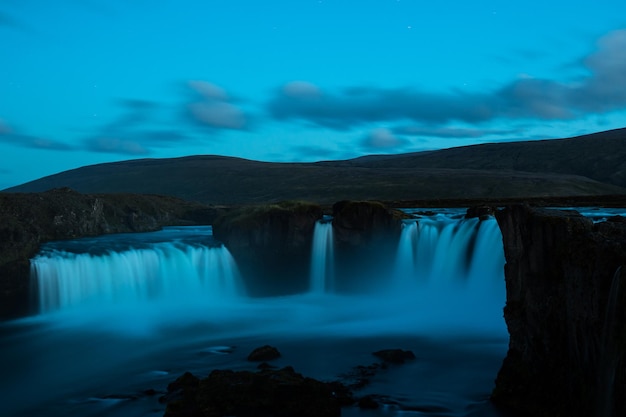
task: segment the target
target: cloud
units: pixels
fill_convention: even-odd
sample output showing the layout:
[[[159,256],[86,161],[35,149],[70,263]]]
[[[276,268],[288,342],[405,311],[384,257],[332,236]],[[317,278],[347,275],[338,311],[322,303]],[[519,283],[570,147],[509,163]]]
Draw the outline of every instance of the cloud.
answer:
[[[443,92],[432,92],[410,87],[403,88],[353,87],[341,90],[327,91],[311,83],[300,81],[291,82],[276,90],[267,104],[268,113],[277,120],[298,120],[333,129],[345,130],[363,125],[382,122],[409,121],[433,125],[442,125],[452,122],[479,123],[495,120],[512,120],[527,119],[560,120],[574,119],[590,112],[600,113],[626,108],[626,29],[610,32],[599,41],[597,50],[580,61],[588,76],[567,82],[555,80],[524,77],[510,81],[497,89],[485,92],[470,92],[458,90]]]
[[[507,135],[517,133],[517,130],[478,129],[470,128],[437,127],[429,127],[409,125],[410,126],[399,126],[392,129],[393,133],[402,135],[421,136],[426,136],[444,138],[478,138],[490,135]]]
[[[61,151],[72,150],[75,148],[65,143],[35,136],[23,134],[17,131],[2,120],[0,118],[0,142],[15,146],[34,149],[51,150]]]
[[[82,145],[84,149],[92,152],[107,153],[136,156],[152,154],[153,148],[174,146],[189,139],[186,135],[171,129],[161,127],[162,123],[158,113],[162,110],[162,106],[157,103],[144,100],[127,99],[118,101],[117,104],[124,110],[119,117],[111,122],[100,127],[95,134],[82,140]]]
[[[220,129],[243,130],[247,129],[249,123],[248,118],[242,109],[232,103],[232,99],[228,95],[225,90],[218,86],[205,81],[195,80],[187,82],[188,89],[194,93],[186,110],[186,118],[190,119],[197,125],[214,129]]]
[[[12,130],[4,120],[0,119],[0,135],[7,135],[13,133]]]
[[[19,24],[9,15],[4,12],[0,11],[0,27],[19,27]]]
[[[105,153],[109,153],[138,156],[151,154],[150,150],[137,141],[113,137],[96,137],[87,139],[84,141],[85,149],[92,152]]]
[[[203,125],[214,128],[221,129],[243,130],[246,126],[246,117],[240,109],[229,103],[218,101],[208,101],[206,102],[199,102],[190,104],[188,108],[189,112],[193,119]]]
[[[327,147],[317,146],[308,146],[305,145],[301,146],[295,146],[291,148],[295,154],[299,155],[300,158],[305,158],[309,160],[314,159],[330,159],[337,154],[337,150],[331,149]]]
[[[84,149],[92,152],[120,154],[125,155],[148,155],[153,153],[153,148],[158,148],[175,146],[181,142],[190,139],[185,135],[176,131],[166,130],[159,130],[141,129],[139,130],[129,130],[115,134],[107,134],[103,132],[92,137],[85,138],[82,142]]]
[[[361,144],[363,148],[376,151],[387,150],[392,150],[406,145],[409,143],[405,139],[401,139],[394,135],[392,131],[386,128],[378,128],[372,130],[366,135]]]
[[[224,89],[214,84],[205,81],[199,80],[193,80],[188,82],[188,86],[194,91],[199,94],[203,97],[208,100],[227,101],[228,97]]]
[[[478,122],[492,118],[488,97],[478,94],[469,94],[458,92],[445,95],[420,91],[412,88],[387,89],[371,87],[355,87],[332,93],[326,92],[312,84],[306,94],[293,94],[291,83],[280,89],[268,104],[268,112],[277,120],[297,119],[304,120],[322,126],[340,130],[345,130],[363,124],[387,121],[408,120],[432,123],[445,123],[452,120],[460,120],[468,122]]]
[[[598,50],[584,60],[584,64],[593,75],[575,91],[573,98],[580,107],[587,110],[597,112],[606,112],[626,105],[626,29],[612,32],[601,39],[598,44]]]

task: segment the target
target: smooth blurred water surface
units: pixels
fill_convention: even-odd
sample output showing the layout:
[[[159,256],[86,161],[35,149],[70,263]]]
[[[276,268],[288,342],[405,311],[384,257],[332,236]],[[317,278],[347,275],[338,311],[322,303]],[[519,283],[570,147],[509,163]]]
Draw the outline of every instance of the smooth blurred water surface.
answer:
[[[201,377],[216,368],[255,369],[245,358],[254,347],[268,343],[277,346],[284,355],[275,364],[294,366],[298,372],[328,381],[358,365],[367,365],[377,361],[370,352],[388,348],[412,349],[418,359],[400,367],[391,367],[377,375],[361,394],[374,393],[387,396],[392,406],[371,413],[347,408],[344,415],[434,415],[457,416],[494,413],[487,400],[509,339],[502,315],[505,298],[501,236],[494,220],[461,219],[457,214],[440,214],[405,223],[392,269],[382,277],[360,277],[380,284],[358,294],[334,293],[332,281],[343,278],[332,273],[336,259],[322,246],[323,259],[313,254],[312,261],[330,264],[311,268],[311,291],[288,296],[255,298],[246,295],[245,282],[228,251],[212,238],[210,228],[172,228],[156,233],[113,236],[47,244],[33,262],[33,278],[37,283],[41,314],[0,325],[3,416],[137,416],[162,415],[164,407],[157,402],[159,394],[150,397],[143,392],[151,388],[163,394],[166,385],[188,369]]]

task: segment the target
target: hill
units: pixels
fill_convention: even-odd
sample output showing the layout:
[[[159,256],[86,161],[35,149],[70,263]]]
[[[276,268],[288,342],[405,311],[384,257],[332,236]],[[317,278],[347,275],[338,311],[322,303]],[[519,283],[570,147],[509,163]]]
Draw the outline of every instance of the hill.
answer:
[[[392,167],[403,168],[409,167],[432,168],[468,168],[482,170],[508,170],[538,173],[554,173],[584,176],[605,183],[626,187],[626,128],[624,128],[566,139],[557,139],[486,144],[460,147],[436,151],[373,157],[363,157],[343,162],[347,165],[386,168]]]
[[[626,194],[626,128],[566,139],[487,144],[408,154],[369,156],[350,160],[309,163],[274,163],[211,155],[166,159],[144,159],[94,165],[63,172],[5,190],[12,192],[38,192],[61,187],[69,187],[83,193],[143,193],[169,195],[206,204],[245,204],[292,199],[301,199],[325,203],[346,199],[408,200],[508,198]]]

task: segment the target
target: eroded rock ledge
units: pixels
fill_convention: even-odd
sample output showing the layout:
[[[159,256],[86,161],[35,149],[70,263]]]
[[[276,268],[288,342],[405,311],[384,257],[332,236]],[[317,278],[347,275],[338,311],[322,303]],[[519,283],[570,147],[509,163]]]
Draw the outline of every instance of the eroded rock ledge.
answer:
[[[251,295],[276,294],[288,294],[307,290],[313,238],[316,223],[323,218],[323,208],[318,204],[300,201],[288,201],[267,205],[247,206],[232,210],[217,218],[213,225],[213,235],[226,246],[235,258],[246,283],[246,288]],[[401,219],[403,215],[400,211],[391,209],[377,201],[340,201],[332,206],[335,254],[337,272],[341,277],[360,276],[358,268],[370,272],[374,267],[389,268],[370,261],[380,258],[373,255],[385,250],[394,251],[401,229]]]
[[[611,221],[596,224],[576,212],[532,208],[520,205],[508,207],[496,214],[503,236],[506,265],[505,269],[507,300],[504,313],[510,336],[509,351],[497,378],[492,398],[495,403],[511,409],[524,416],[591,416],[602,417],[626,415],[626,226],[625,222]]]

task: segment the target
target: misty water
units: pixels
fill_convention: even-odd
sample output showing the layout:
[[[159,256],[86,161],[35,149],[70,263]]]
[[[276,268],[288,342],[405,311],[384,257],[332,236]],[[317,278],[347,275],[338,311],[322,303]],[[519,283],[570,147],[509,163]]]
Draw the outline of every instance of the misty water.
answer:
[[[0,361],[3,416],[162,416],[165,407],[157,402],[168,384],[187,370],[204,377],[213,369],[256,369],[244,359],[255,346],[272,343],[283,355],[273,363],[278,366],[292,365],[300,374],[331,381],[351,372],[355,366],[376,363],[373,351],[390,348],[411,349],[418,358],[402,366],[392,366],[376,374],[356,395],[379,394],[388,405],[373,411],[361,411],[355,407],[344,408],[343,415],[382,415],[483,416],[498,415],[487,400],[506,351],[508,336],[502,315],[505,298],[502,239],[495,220],[462,219],[462,211],[447,210],[405,222],[395,253],[381,252],[380,267],[356,278],[363,286],[351,292],[338,284],[345,278],[336,273],[332,231],[329,220],[318,223],[314,238],[309,276],[293,278],[309,280],[309,291],[285,296],[252,297],[247,294],[246,283],[229,251],[213,238],[211,227],[169,228],[153,233],[115,235],[46,244],[32,261],[33,300],[39,312],[29,317],[0,324]],[[152,388],[157,395],[145,394]]]

